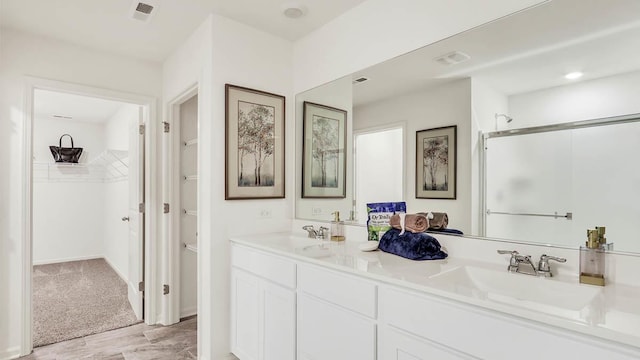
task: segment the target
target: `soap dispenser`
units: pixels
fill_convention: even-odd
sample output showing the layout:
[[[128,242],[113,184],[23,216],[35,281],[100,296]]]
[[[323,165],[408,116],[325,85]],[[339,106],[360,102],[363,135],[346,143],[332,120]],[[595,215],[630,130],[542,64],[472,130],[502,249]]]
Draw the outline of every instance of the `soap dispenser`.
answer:
[[[605,232],[605,227],[595,227],[597,228],[587,230],[587,240],[584,246],[580,246],[580,283],[603,286],[605,285],[605,251],[611,247],[606,243]]]
[[[330,240],[335,241],[343,241],[345,240],[344,231],[344,222],[340,220],[340,215],[339,211],[336,211],[331,214],[334,215],[334,219],[331,223],[331,227],[330,231],[331,233]]]

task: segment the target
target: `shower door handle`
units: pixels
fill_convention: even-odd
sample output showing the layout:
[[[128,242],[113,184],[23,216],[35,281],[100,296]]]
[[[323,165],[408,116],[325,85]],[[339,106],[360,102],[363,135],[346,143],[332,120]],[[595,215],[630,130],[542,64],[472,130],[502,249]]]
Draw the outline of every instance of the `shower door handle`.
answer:
[[[120,219],[124,222],[125,221],[128,221],[126,222],[130,221],[130,218],[127,216],[123,217]]]

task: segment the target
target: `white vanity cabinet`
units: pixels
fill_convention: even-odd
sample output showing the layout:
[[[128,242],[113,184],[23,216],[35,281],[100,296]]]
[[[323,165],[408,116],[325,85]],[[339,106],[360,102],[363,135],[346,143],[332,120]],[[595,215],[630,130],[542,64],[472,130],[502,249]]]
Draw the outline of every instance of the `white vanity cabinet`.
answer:
[[[232,352],[242,360],[295,360],[296,326],[295,263],[290,260],[256,251],[242,246],[232,246],[231,296],[231,330]]]
[[[380,286],[378,295],[381,332],[378,337],[378,344],[381,359],[478,359],[509,360],[516,358],[521,360],[546,358],[561,359],[592,359],[625,360],[638,359],[638,352],[627,351],[622,347],[601,340],[491,311],[433,296],[421,294],[389,286]]]
[[[431,292],[427,286],[417,287],[405,282],[399,285],[396,278],[344,270],[329,258],[324,263],[318,260],[309,261],[294,254],[290,257],[284,251],[277,249],[272,253],[261,244],[258,248],[234,243],[232,247],[231,322],[232,352],[242,360],[464,360],[476,359],[509,360],[516,358],[520,360],[557,359],[591,359],[624,360],[640,359],[640,352],[637,348],[601,338],[580,333],[580,326],[590,326],[583,323],[568,324],[566,329],[545,324],[542,320],[555,321],[548,315],[525,313],[514,305],[513,312],[477,306],[472,303]],[[591,331],[611,336],[603,325],[593,325]],[[529,321],[521,316],[533,317]],[[415,277],[416,273],[406,273]]]
[[[298,271],[298,360],[335,360],[376,359],[376,348],[376,285],[361,278],[351,276],[318,267],[299,264]]]

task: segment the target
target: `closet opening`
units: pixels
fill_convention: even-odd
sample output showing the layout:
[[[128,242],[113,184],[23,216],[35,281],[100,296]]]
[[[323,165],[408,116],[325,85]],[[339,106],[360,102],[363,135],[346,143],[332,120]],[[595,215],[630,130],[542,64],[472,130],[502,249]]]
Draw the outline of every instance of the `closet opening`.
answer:
[[[33,92],[33,101],[31,121],[31,220],[32,276],[31,285],[32,319],[31,336],[33,348],[128,326],[144,320],[145,238],[145,133],[144,124],[146,107],[142,105],[72,93],[35,88]]]
[[[170,246],[169,256],[171,260],[172,266],[170,283],[172,283],[168,323],[174,323],[197,316],[198,310],[198,230],[200,225],[198,215],[199,174],[198,167],[198,129],[199,120],[198,89],[196,84],[169,103],[168,118],[171,127],[165,127],[164,148],[164,162],[166,185],[165,191],[166,206],[167,242]]]

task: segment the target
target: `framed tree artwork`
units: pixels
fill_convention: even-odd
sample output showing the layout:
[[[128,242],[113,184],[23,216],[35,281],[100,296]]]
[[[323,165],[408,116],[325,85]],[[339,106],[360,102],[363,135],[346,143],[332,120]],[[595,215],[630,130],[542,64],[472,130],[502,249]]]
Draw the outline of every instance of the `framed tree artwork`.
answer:
[[[456,166],[457,126],[451,126],[438,128],[422,130],[416,132],[416,198],[437,199],[456,199]]]
[[[245,199],[285,198],[285,96],[268,93],[233,85],[226,84],[226,112],[225,117],[226,123],[225,200]]]
[[[346,198],[346,137],[347,111],[309,102],[303,102],[303,150],[302,173],[302,198]]]

